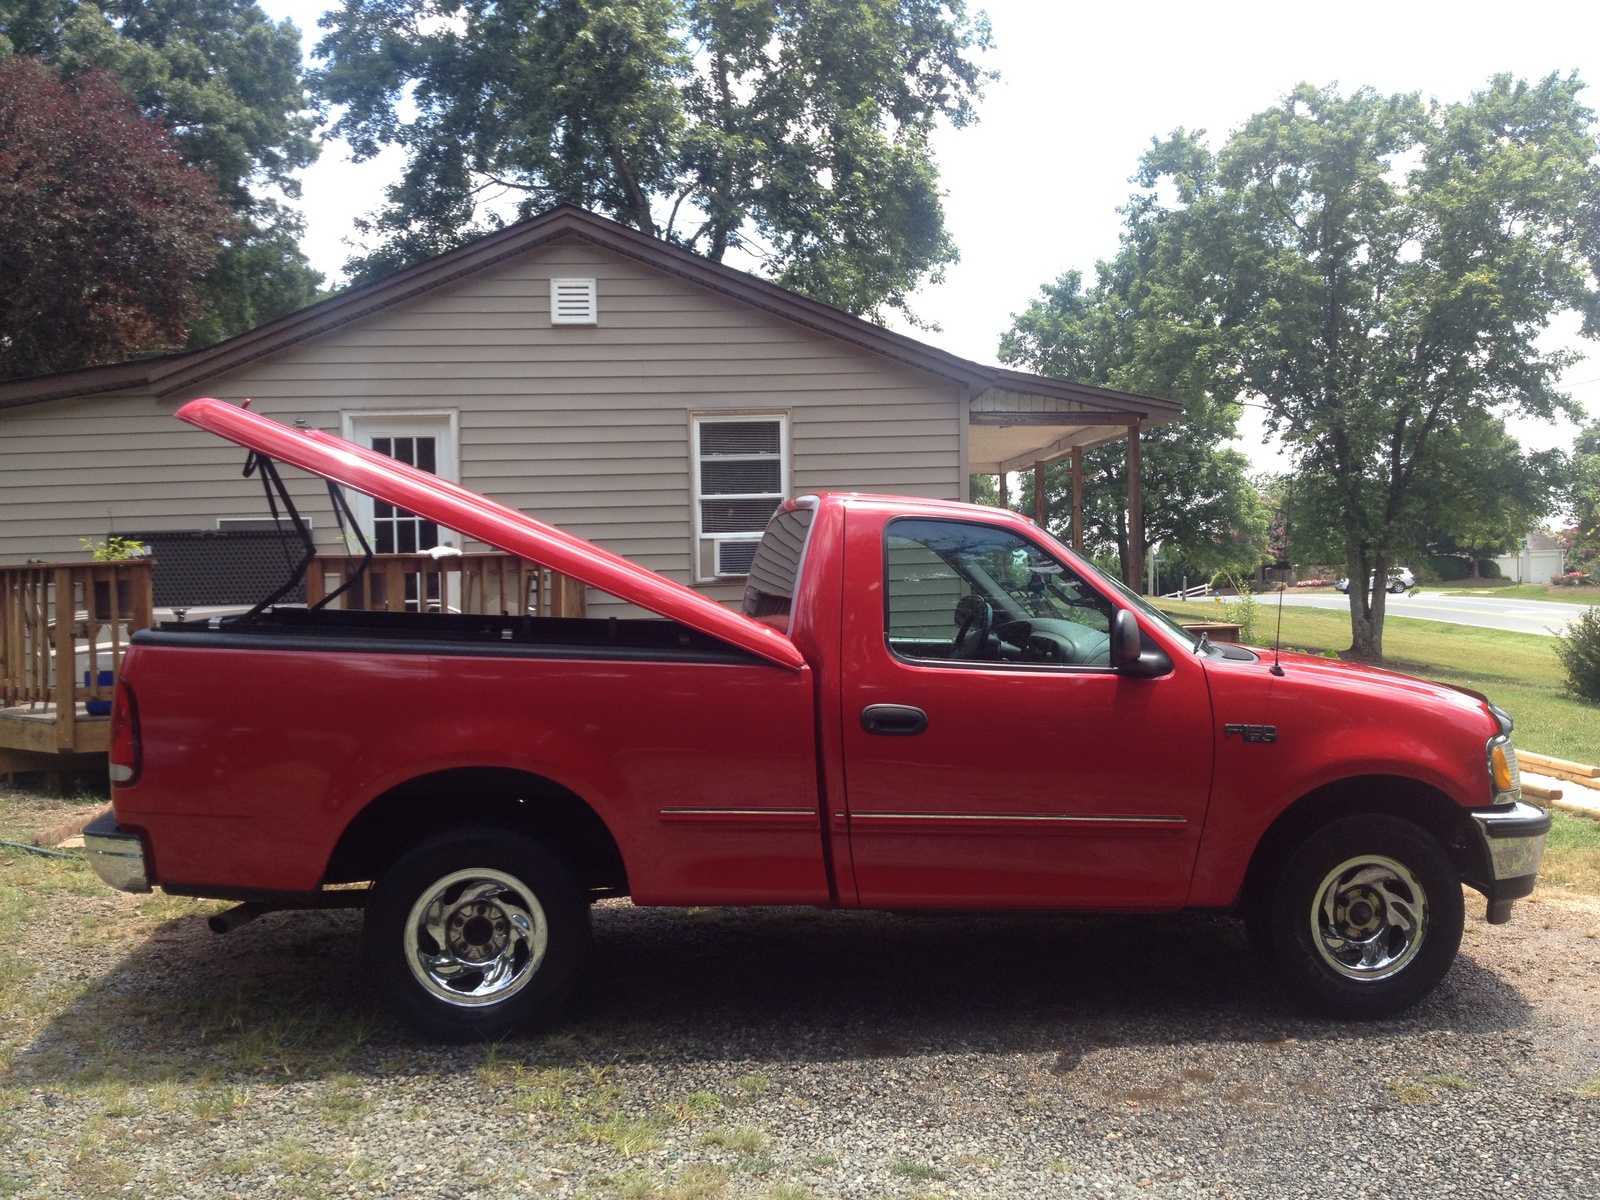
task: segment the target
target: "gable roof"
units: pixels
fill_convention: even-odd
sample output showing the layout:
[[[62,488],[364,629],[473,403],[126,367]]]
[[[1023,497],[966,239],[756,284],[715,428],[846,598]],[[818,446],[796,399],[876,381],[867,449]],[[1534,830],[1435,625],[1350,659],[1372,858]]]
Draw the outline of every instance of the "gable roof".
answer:
[[[366,285],[359,286],[209,347],[165,356],[0,382],[0,408],[140,387],[162,397],[200,384],[291,346],[410,300],[560,239],[576,237],[817,332],[971,388],[974,395],[995,387],[1122,413],[1145,424],[1165,423],[1182,413],[1178,403],[984,365],[957,356],[576,207],[563,205]]]

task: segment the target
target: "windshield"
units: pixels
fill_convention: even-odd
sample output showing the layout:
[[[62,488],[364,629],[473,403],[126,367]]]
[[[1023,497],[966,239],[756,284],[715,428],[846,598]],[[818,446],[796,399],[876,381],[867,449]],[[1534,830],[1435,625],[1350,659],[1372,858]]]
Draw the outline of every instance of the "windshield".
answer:
[[[1145,597],[1135,592],[1119,581],[1100,570],[1085,559],[1084,565],[1088,576],[1095,579],[1114,591],[1140,612],[1149,617],[1193,650],[1198,644],[1200,638],[1176,622],[1173,618],[1159,610]]]

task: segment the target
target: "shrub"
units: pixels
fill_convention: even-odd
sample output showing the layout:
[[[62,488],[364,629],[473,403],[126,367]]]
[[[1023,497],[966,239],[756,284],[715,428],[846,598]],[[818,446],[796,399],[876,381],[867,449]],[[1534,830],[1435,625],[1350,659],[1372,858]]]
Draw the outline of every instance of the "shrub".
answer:
[[[1600,606],[1592,606],[1569,625],[1567,634],[1557,639],[1556,651],[1567,671],[1571,689],[1579,696],[1588,700],[1600,702]]]
[[[1428,555],[1424,561],[1434,580],[1441,582],[1449,582],[1467,578],[1470,574],[1470,561],[1465,557],[1450,555]]]
[[[1249,582],[1237,577],[1229,577],[1237,593],[1237,599],[1226,603],[1224,607],[1225,620],[1240,626],[1239,641],[1247,645],[1258,645],[1257,628],[1259,606],[1251,590]]]

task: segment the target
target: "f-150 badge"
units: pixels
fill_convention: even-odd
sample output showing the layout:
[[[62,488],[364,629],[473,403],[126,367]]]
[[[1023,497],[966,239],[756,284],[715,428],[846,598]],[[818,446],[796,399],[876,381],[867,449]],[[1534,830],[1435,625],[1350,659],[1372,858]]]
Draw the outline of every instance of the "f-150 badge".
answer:
[[[1246,724],[1229,723],[1224,726],[1225,737],[1239,735],[1245,743],[1275,743],[1277,739],[1276,725]]]

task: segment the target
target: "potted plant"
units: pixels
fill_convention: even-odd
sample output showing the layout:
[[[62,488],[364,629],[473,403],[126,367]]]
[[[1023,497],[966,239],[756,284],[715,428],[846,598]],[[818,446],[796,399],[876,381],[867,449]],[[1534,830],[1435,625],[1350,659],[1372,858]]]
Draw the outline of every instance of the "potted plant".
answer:
[[[143,558],[148,554],[148,547],[137,540],[113,534],[102,540],[85,538],[79,540],[95,562],[115,562]],[[94,580],[92,586],[92,610],[95,621],[108,621],[112,618],[111,580]],[[133,608],[133,580],[119,578],[116,582],[116,612],[125,615]]]

